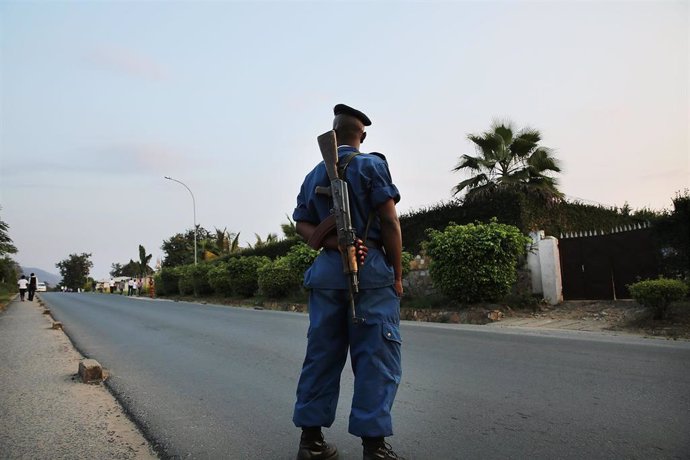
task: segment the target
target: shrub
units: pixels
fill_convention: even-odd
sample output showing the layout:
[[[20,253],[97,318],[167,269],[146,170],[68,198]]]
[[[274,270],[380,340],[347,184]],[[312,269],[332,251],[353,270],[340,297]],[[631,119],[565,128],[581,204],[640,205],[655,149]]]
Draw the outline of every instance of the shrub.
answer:
[[[284,263],[287,263],[290,268],[295,271],[297,276],[302,279],[305,271],[311,266],[318,254],[318,252],[307,245],[306,243],[300,242],[292,247],[285,256],[286,260]]]
[[[178,267],[163,267],[155,279],[156,295],[174,295],[179,293],[179,287],[180,271]]]
[[[414,260],[414,256],[410,253],[405,251],[403,251],[401,255],[402,255],[402,274],[403,278],[406,277],[410,270],[410,265],[413,260]]]
[[[268,297],[275,298],[282,298],[300,288],[301,282],[301,277],[291,268],[289,259],[285,256],[263,266],[258,271],[258,280],[260,292]]]
[[[230,296],[232,293],[229,277],[227,263],[219,263],[209,269],[208,276],[208,281],[210,286],[217,295],[226,296]]]
[[[633,298],[639,303],[652,311],[654,320],[663,319],[666,317],[668,306],[673,302],[683,299],[688,293],[688,288],[686,284],[678,280],[661,278],[659,279],[641,281],[628,286],[628,288]]]
[[[258,280],[257,269],[271,262],[268,257],[260,256],[248,256],[228,259],[227,264],[228,280],[231,292],[235,295],[246,297],[251,297],[258,289]]]
[[[428,232],[428,239],[424,244],[427,254],[431,257],[430,274],[435,285],[448,297],[462,302],[497,301],[510,292],[511,287],[517,279],[517,268],[518,260],[526,251],[526,245],[531,241],[516,227],[499,223],[493,218],[489,224],[450,225],[442,232],[433,229]]]
[[[210,285],[208,279],[208,273],[212,266],[208,263],[200,263],[195,265],[191,265],[186,268],[191,278],[193,293],[195,297],[211,294],[213,290]]]
[[[288,238],[281,240],[261,245],[257,247],[243,249],[240,257],[263,256],[271,259],[275,259],[286,255],[294,245],[302,243],[301,238]]]
[[[191,295],[194,293],[194,289],[192,275],[189,269],[190,268],[189,264],[184,266],[178,266],[177,268],[179,273],[178,284],[178,291],[180,295]]]

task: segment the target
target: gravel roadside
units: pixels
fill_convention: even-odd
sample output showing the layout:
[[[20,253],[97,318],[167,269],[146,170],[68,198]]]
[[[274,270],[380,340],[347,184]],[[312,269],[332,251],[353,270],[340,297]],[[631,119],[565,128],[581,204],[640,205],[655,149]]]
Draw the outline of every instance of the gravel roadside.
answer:
[[[155,459],[156,455],[135,425],[128,419],[121,406],[102,384],[82,384],[76,375],[81,357],[62,330],[52,330],[52,317],[43,314],[43,308],[36,299],[32,302],[15,299],[0,314],[0,427],[0,458],[59,459],[76,458]]]

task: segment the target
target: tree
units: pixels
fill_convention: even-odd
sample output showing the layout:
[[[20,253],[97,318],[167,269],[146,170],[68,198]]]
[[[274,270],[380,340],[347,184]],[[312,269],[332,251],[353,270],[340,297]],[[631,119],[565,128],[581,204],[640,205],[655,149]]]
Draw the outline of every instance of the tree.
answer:
[[[172,267],[191,264],[194,264],[194,229],[189,229],[184,234],[180,233],[174,235],[167,240],[165,239],[161,248],[165,254],[165,257],[162,264],[165,267]],[[199,242],[209,238],[209,232],[201,226],[197,226],[197,238]]]
[[[199,246],[201,250],[202,260],[211,260],[221,256],[230,254],[237,251],[237,236],[233,233],[228,232],[226,228],[222,230],[215,228],[215,233],[209,233],[208,237],[199,241]],[[231,238],[235,238],[235,240],[231,242]]]
[[[138,272],[141,277],[144,277],[149,274],[153,273],[153,271],[148,265],[152,257],[152,254],[146,254],[145,248],[141,245],[139,245],[139,268]]]
[[[12,290],[16,287],[14,284],[17,279],[17,274],[20,269],[17,263],[8,256],[8,254],[15,254],[17,250],[12,241],[8,233],[9,227],[10,226],[0,219],[0,283],[6,283],[12,286]]]
[[[471,134],[467,136],[476,146],[478,156],[462,155],[453,171],[467,171],[472,176],[453,187],[454,195],[466,190],[465,202],[485,198],[494,192],[501,190],[514,190],[524,194],[538,197],[550,202],[560,200],[563,195],[557,188],[557,181],[549,174],[560,172],[560,168],[550,149],[539,145],[541,134],[537,130],[526,128],[516,132],[512,123],[495,121],[490,130],[478,135]]]
[[[1,220],[0,221],[0,256],[4,256],[8,254],[13,254],[17,253],[17,249],[14,245],[8,233],[9,228],[8,224]]]
[[[253,248],[256,249],[264,247],[277,242],[278,238],[277,234],[271,233],[267,234],[266,240],[263,240],[260,235],[255,233],[256,241],[252,247],[251,243],[248,243],[249,248]]]
[[[70,254],[68,258],[57,263],[56,266],[59,269],[62,276],[62,280],[61,284],[66,287],[76,290],[85,286],[90,269],[94,264],[90,261],[91,253],[83,253],[81,254]]]
[[[298,236],[296,230],[296,226],[292,219],[287,215],[286,216],[289,222],[281,224],[281,230],[282,230],[285,237],[286,238],[293,238]]]
[[[122,274],[123,268],[122,264],[118,263],[112,263],[111,265],[111,269],[109,273],[111,277],[116,277],[123,276]]]

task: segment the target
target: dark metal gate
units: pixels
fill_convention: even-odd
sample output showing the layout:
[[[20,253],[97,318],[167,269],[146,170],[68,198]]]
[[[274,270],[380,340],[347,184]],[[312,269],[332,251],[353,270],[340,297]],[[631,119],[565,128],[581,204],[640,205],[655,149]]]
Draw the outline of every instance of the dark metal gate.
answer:
[[[627,285],[642,279],[655,278],[659,272],[657,251],[649,228],[645,228],[595,236],[561,236],[559,247],[564,300],[575,300],[582,299],[597,300],[631,298]]]

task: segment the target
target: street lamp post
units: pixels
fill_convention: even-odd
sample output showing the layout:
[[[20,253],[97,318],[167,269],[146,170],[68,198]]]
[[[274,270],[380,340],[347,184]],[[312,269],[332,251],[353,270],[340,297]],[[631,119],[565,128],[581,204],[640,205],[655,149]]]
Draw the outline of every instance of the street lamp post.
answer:
[[[197,263],[197,235],[196,214],[196,210],[195,199],[193,194],[191,190],[187,185],[182,182],[178,180],[168,176],[164,176],[165,179],[173,181],[178,183],[184,186],[189,192],[192,198],[193,204],[194,228],[194,260],[195,266]]]

